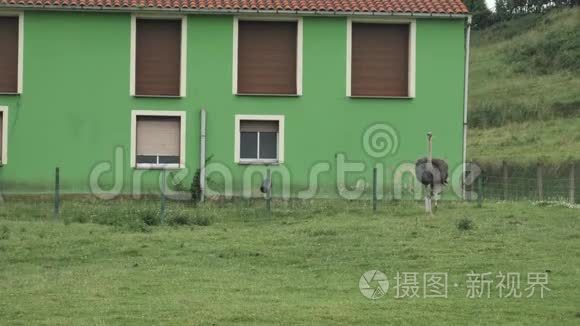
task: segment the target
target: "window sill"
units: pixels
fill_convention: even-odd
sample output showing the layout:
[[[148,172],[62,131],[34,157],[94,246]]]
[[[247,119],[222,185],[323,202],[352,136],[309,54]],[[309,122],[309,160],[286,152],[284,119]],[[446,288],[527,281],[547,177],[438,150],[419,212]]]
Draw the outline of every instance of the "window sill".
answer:
[[[142,163],[138,163],[132,168],[136,169],[149,170],[177,170],[185,168],[185,164],[156,164]]]
[[[185,98],[185,96],[179,95],[139,95],[135,94],[130,96],[137,98],[163,98],[174,99],[178,99]]]
[[[281,162],[277,160],[245,160],[241,159],[236,162],[237,163],[240,165],[279,165],[283,162]]]
[[[369,96],[363,95],[359,96],[355,95],[350,95],[349,98],[356,99],[406,99],[410,100],[416,98],[413,96]]]
[[[235,93],[234,95],[238,96],[242,96],[244,97],[249,96],[268,97],[300,97],[303,95],[301,94],[271,94],[251,93]]]
[[[21,95],[21,92],[4,92],[0,91],[0,95],[7,95],[11,96],[9,95],[16,96]]]

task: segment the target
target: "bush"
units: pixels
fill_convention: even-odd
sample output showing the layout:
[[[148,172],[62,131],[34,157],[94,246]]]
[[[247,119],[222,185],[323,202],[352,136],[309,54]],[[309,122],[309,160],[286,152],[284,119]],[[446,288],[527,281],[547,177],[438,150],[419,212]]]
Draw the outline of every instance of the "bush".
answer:
[[[190,220],[188,216],[186,214],[182,213],[176,213],[169,215],[167,219],[167,223],[172,226],[179,226],[188,225],[190,224]]]
[[[135,223],[132,223],[128,225],[128,229],[132,231],[144,233],[148,233],[152,232],[152,228],[150,226],[143,223],[139,223],[137,220]]]
[[[138,212],[139,219],[146,225],[151,226],[156,226],[160,224],[161,222],[160,217],[158,212],[154,210],[144,210]]]
[[[474,228],[474,224],[472,220],[468,218],[461,218],[457,223],[457,229],[461,231],[465,231],[470,230]]]
[[[214,221],[210,218],[206,216],[196,216],[191,219],[191,224],[199,226],[208,226],[212,224],[213,222]]]
[[[192,225],[203,226],[208,226],[212,224],[213,220],[206,216],[190,216],[183,212],[177,212],[169,215],[167,220],[169,225],[174,226]]]
[[[580,23],[575,23],[565,24],[563,23],[544,33],[528,33],[516,42],[512,42],[506,49],[506,54],[505,58],[507,62],[514,65],[514,70],[519,73],[542,74],[550,74],[556,71],[576,71],[580,70],[580,60],[577,59],[580,52]],[[546,17],[542,22],[543,27],[550,25],[550,17]]]
[[[10,230],[7,225],[2,225],[2,227],[0,229],[0,240],[5,240],[9,239],[10,235]]]

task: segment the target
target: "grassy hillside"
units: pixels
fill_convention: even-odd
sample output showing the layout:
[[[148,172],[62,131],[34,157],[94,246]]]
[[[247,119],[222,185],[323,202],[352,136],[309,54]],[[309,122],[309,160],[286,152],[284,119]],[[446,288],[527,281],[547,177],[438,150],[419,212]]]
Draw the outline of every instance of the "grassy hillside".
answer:
[[[531,15],[496,25],[484,30],[473,32],[470,87],[470,123],[469,156],[474,159],[495,160],[498,156],[526,160],[547,157],[555,160],[564,159],[571,155],[579,155],[577,138],[580,113],[580,8],[554,11],[544,16]],[[544,121],[557,119],[550,123],[548,133]]]
[[[503,160],[518,163],[526,163],[539,160],[549,164],[557,164],[565,162],[570,159],[578,159],[580,152],[580,118],[571,118],[569,119],[556,119],[544,121],[531,121],[520,123],[509,123],[505,126],[485,129],[473,129],[469,131],[469,156],[474,159],[487,162],[499,162]]]

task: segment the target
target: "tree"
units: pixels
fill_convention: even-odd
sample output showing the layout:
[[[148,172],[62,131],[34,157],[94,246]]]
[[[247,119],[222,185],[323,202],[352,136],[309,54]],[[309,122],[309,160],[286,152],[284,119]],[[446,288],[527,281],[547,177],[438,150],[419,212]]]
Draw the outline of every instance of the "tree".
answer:
[[[470,12],[473,16],[472,21],[472,25],[474,29],[480,29],[486,27],[492,23],[492,14],[485,2],[485,0],[464,0],[467,7]]]

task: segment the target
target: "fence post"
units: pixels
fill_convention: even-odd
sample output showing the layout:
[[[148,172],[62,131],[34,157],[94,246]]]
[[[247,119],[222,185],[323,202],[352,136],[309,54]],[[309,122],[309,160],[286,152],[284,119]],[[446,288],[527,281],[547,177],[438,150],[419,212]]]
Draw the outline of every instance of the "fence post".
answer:
[[[373,169],[373,173],[372,196],[372,200],[373,212],[376,212],[377,208],[377,169],[375,166]]]
[[[573,162],[571,162],[570,173],[570,184],[569,195],[571,204],[575,204],[575,163]]]
[[[478,178],[478,199],[477,197],[478,203],[478,207],[480,208],[482,207],[484,194],[483,193],[483,177],[480,173],[480,175]]]
[[[56,167],[55,172],[55,183],[54,204],[54,218],[58,218],[60,211],[60,171],[59,167]]]
[[[160,208],[160,221],[162,225],[164,221],[164,219],[166,202],[165,204],[166,197],[165,199],[166,176],[166,171],[164,168],[161,172],[162,184],[161,189]]]
[[[473,182],[470,186],[466,180],[469,180],[471,176],[467,174],[470,174],[472,165],[472,161],[470,160],[467,164],[468,168],[465,169],[465,173],[463,175],[463,195],[464,193],[463,199],[468,202],[472,201],[472,195],[471,191],[473,191]]]
[[[267,170],[267,176],[266,176],[268,184],[268,188],[266,194],[267,198],[266,199],[266,206],[268,214],[269,216],[271,212],[271,193],[272,183],[270,179],[271,177],[270,167]]]
[[[537,165],[537,183],[538,195],[538,199],[539,201],[543,201],[544,200],[543,183],[543,166],[541,162],[538,162]]]
[[[502,163],[503,182],[503,200],[507,200],[508,194],[508,171],[507,162],[504,160]]]

